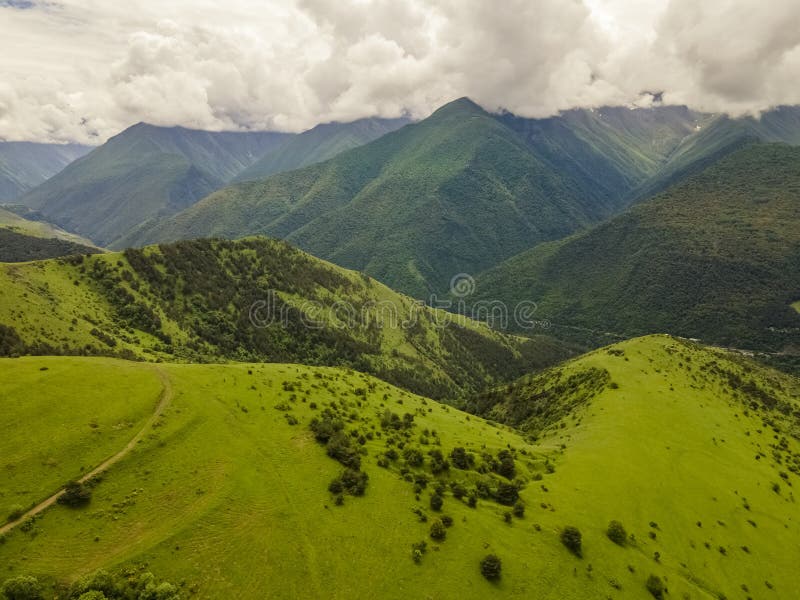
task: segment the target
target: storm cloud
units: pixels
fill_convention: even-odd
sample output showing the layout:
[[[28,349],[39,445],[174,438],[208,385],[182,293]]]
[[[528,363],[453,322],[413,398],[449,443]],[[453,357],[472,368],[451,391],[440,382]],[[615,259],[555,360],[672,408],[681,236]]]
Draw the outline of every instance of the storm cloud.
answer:
[[[443,103],[467,95],[491,110],[509,110],[523,116],[544,117],[568,108],[610,105],[646,105],[655,98],[711,112],[753,115],[777,105],[800,103],[800,4],[793,0],[773,0],[767,9],[757,0],[583,0],[508,0],[493,3],[479,0],[233,0],[223,3],[205,0],[131,0],[121,3],[94,0],[0,1],[0,138],[14,140],[99,142],[138,121],[207,129],[300,131],[321,122],[373,116],[425,116]]]

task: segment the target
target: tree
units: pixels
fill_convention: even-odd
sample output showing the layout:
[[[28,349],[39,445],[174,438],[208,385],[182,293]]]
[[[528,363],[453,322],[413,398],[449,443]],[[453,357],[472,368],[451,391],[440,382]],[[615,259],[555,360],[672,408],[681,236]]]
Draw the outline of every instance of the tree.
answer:
[[[519,500],[519,488],[515,485],[510,483],[500,482],[495,497],[498,503],[508,506],[512,506]]]
[[[582,558],[582,536],[579,530],[575,527],[571,526],[566,526],[561,534],[561,540],[564,546],[577,556]]]
[[[525,504],[520,499],[514,504],[513,511],[514,515],[518,518],[523,518],[525,513]]]
[[[665,591],[665,587],[663,582],[660,577],[651,574],[648,579],[646,583],[646,588],[654,598],[659,599],[659,600],[663,598]]]
[[[437,541],[443,541],[446,537],[446,528],[444,524],[441,519],[437,519],[433,521],[430,527],[430,537]]]
[[[474,456],[466,451],[464,447],[455,447],[450,454],[450,458],[453,465],[456,469],[466,470],[470,469],[474,463]]]
[[[611,541],[620,546],[625,546],[627,539],[627,533],[621,522],[613,520],[608,524],[607,536]]]
[[[430,505],[431,509],[437,512],[441,510],[443,505],[443,501],[442,497],[438,494],[433,494],[430,498]]]
[[[502,563],[500,558],[493,554],[489,554],[482,559],[480,563],[480,567],[481,573],[487,580],[494,581],[498,580],[500,578],[502,569]]]
[[[91,499],[91,491],[85,484],[75,481],[71,481],[65,485],[65,491],[58,497],[57,502],[60,504],[68,506],[73,508],[83,506],[89,503]]]
[[[498,474],[510,480],[514,478],[515,474],[515,464],[513,456],[509,450],[503,450],[498,453],[498,459],[493,466],[493,470]]]
[[[0,590],[1,595],[8,600],[43,600],[43,588],[36,578],[28,576],[19,576],[8,580],[7,579]]]

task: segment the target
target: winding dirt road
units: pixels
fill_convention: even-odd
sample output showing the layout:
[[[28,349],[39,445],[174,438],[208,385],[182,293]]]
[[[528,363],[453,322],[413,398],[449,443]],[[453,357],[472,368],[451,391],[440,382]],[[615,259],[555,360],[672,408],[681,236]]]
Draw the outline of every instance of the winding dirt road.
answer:
[[[173,397],[173,390],[168,376],[160,367],[154,366],[163,387],[157,407],[153,413],[126,446],[90,471],[79,478],[79,482],[84,483],[93,477],[107,470],[128,455],[143,438],[146,433],[150,430],[171,402]],[[63,488],[34,507],[17,519],[0,527],[0,535],[5,534],[29,518],[39,514],[54,504],[65,490]]]

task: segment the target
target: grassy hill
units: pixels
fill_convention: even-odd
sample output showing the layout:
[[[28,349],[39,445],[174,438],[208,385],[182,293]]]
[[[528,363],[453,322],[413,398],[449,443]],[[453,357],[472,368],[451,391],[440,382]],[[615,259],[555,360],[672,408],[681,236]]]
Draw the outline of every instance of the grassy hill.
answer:
[[[751,145],[662,194],[609,221],[565,240],[539,246],[478,277],[476,299],[498,299],[511,304],[530,299],[538,304],[537,318],[550,319],[556,324],[628,335],[664,331],[725,345],[768,351],[797,353],[800,317],[790,306],[800,298],[800,231],[796,225],[800,216],[800,149],[781,145]]]
[[[529,370],[553,364],[571,353],[561,344],[543,336],[531,340],[503,335],[482,325],[427,308],[358,273],[344,270],[310,256],[284,243],[259,238],[234,242],[201,240],[125,252],[16,265],[0,265],[0,354],[99,354],[151,360],[283,362],[350,366],[436,398],[460,396],[499,380],[509,380]]]
[[[362,270],[396,289],[424,298],[433,290],[445,290],[453,274],[482,270],[540,241],[556,239],[613,213],[619,200],[602,193],[585,194],[588,187],[557,167],[551,157],[538,153],[521,135],[465,98],[442,107],[429,118],[386,135],[369,144],[340,154],[326,163],[221,190],[155,228],[127,239],[130,244],[207,236],[238,237],[251,234],[264,234],[288,239],[309,252],[347,267]]]
[[[66,229],[87,237],[102,246],[110,246],[124,234],[150,219],[165,217],[183,209],[222,186],[268,151],[287,140],[287,134],[273,133],[240,133],[195,131],[178,127],[166,128],[140,123],[124,131],[19,199],[21,203],[41,212],[47,219]]]
[[[403,118],[393,119],[369,118],[346,123],[337,122],[321,124],[291,138],[279,147],[271,151],[242,172],[234,180],[238,182],[259,180],[274,174],[297,169],[326,160],[344,151],[363,145],[376,139],[409,123],[408,119]]]
[[[129,454],[90,486],[91,501],[81,509],[58,505],[5,534],[0,549],[3,578],[32,574],[45,584],[46,596],[95,570],[142,566],[175,585],[184,598],[425,597],[580,599],[650,597],[645,585],[656,578],[669,590],[664,598],[795,598],[799,590],[794,575],[800,514],[793,492],[800,464],[798,382],[736,357],[663,336],[635,340],[579,358],[557,369],[497,391],[489,403],[493,417],[520,424],[527,436],[347,370],[289,365],[159,365],[170,384],[170,401],[156,425]],[[19,447],[3,438],[0,445],[13,449],[0,478],[0,502],[7,510],[80,473],[108,449],[119,430],[135,431],[149,402],[152,411],[159,395],[152,365],[99,358],[29,357],[2,361],[0,384],[3,415],[28,427],[30,442]],[[338,499],[342,464],[355,461],[367,484]],[[480,561],[491,552],[502,560],[502,576],[493,583],[481,576]],[[576,527],[582,535],[579,558],[561,542],[566,527]],[[516,403],[550,415],[546,420],[511,419]],[[32,391],[59,412],[26,406]],[[625,530],[614,544],[605,532],[613,519]],[[60,459],[82,439],[81,461]],[[32,494],[18,476],[48,483]],[[142,382],[125,394],[114,392],[137,375]],[[427,547],[415,557],[413,545],[425,541]],[[95,389],[109,389],[98,402]]]
[[[0,208],[0,262],[20,262],[45,259],[77,254],[92,254],[100,251],[87,240],[44,222],[27,220],[15,214]]]
[[[74,144],[47,144],[27,142],[0,142],[0,203],[7,203],[15,201],[27,191],[42,183],[60,171],[73,161],[81,157],[90,151],[91,147]]]

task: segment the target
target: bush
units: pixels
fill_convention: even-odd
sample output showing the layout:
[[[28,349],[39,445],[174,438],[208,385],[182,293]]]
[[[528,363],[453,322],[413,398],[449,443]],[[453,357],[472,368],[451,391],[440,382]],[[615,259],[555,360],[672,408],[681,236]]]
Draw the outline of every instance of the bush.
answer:
[[[513,510],[513,514],[518,518],[523,518],[525,513],[525,504],[519,499],[514,505]]]
[[[424,555],[427,551],[427,542],[423,540],[423,541],[416,543],[412,544],[412,558],[417,565],[421,562]]]
[[[7,522],[17,521],[25,512],[24,507],[18,504],[12,506],[7,518]]]
[[[498,474],[510,480],[514,478],[515,474],[515,464],[513,456],[509,450],[503,450],[498,453],[498,459],[493,466],[493,470]]]
[[[488,580],[495,581],[499,579],[501,575],[502,567],[501,559],[493,554],[489,554],[481,560],[480,565],[481,574]]]
[[[498,503],[508,506],[512,506],[519,500],[519,489],[515,484],[501,482],[498,486],[495,497]]]
[[[403,456],[408,466],[413,467],[420,467],[423,465],[424,459],[423,455],[418,449],[412,448],[406,448],[403,452]]]
[[[582,558],[582,536],[579,530],[575,527],[571,526],[566,526],[561,534],[561,540],[564,546],[577,556]]]
[[[665,587],[663,582],[660,577],[654,575],[650,575],[646,583],[646,587],[649,593],[655,598],[660,600],[664,597]]]
[[[430,498],[430,506],[432,510],[437,512],[441,510],[443,505],[443,500],[441,496],[437,494],[433,494]]]
[[[455,447],[450,454],[450,460],[455,468],[463,470],[469,470],[474,464],[474,456],[466,451],[464,447]]]
[[[353,469],[346,469],[339,478],[345,491],[351,495],[356,496],[362,496],[365,492],[368,481],[368,475],[361,471],[357,471]]]
[[[612,520],[609,524],[606,532],[607,536],[611,541],[620,546],[625,546],[627,539],[627,533],[621,522],[614,520]]]
[[[91,490],[84,484],[76,481],[72,481],[66,484],[64,492],[58,497],[57,501],[59,504],[75,508],[88,504],[91,499]]]
[[[28,576],[19,576],[8,580],[4,583],[0,589],[0,594],[8,600],[43,600],[43,588],[36,578]]]
[[[444,541],[446,537],[446,527],[441,519],[437,519],[430,525],[430,537],[437,541]]]

